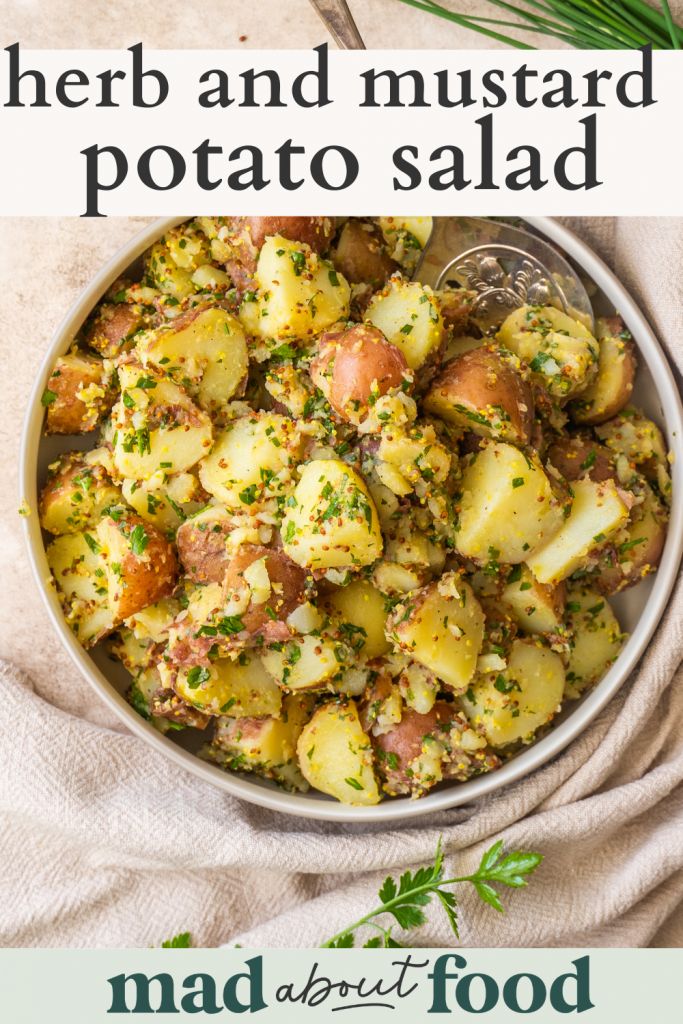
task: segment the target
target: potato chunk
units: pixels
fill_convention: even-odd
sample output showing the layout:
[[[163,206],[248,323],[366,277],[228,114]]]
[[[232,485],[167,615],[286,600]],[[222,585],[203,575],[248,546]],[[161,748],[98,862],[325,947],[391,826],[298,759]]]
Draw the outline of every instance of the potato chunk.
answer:
[[[457,693],[464,691],[474,674],[484,635],[484,613],[470,585],[454,573],[443,575],[440,580],[408,594],[395,607],[387,621],[387,637],[401,650],[430,670]]]
[[[223,717],[219,719],[214,739],[211,745],[203,749],[202,756],[229,770],[248,772],[276,781],[287,789],[305,791],[308,787],[298,767],[296,751],[297,740],[310,712],[309,700],[299,695],[290,695],[284,699],[279,717],[257,718]]]
[[[607,601],[598,591],[584,588],[575,588],[570,591],[567,602],[568,624],[573,633],[570,645],[570,651],[566,672],[565,697],[577,698],[590,686],[600,679],[617,657],[626,637],[621,631],[618,621]]]
[[[110,608],[116,621],[121,621],[170,594],[174,588],[177,572],[177,562],[172,546],[160,532],[133,513],[119,510],[101,519],[95,534],[106,566]]]
[[[311,635],[305,635],[286,642],[273,645],[263,655],[263,663],[270,674],[281,686],[293,691],[315,690],[323,688],[341,674],[343,663],[349,652],[329,638]]]
[[[184,700],[210,716],[228,715],[233,718],[262,717],[278,717],[282,702],[282,692],[265,668],[261,658],[244,653],[238,659],[220,658],[212,662],[210,666],[197,666],[179,669],[171,673],[173,690]],[[162,670],[162,681],[166,684]]]
[[[105,508],[120,501],[121,492],[112,482],[105,466],[109,459],[109,452],[104,449],[96,449],[87,453],[71,452],[64,455],[50,468],[47,482],[40,496],[40,520],[42,528],[53,534],[76,533],[95,526]]]
[[[529,552],[544,543],[558,531],[563,521],[563,512],[537,455],[526,455],[511,445],[501,442],[488,444],[471,459],[462,475],[459,528],[455,537],[456,547],[461,554],[480,562],[493,560],[513,564],[527,560]]]
[[[154,474],[149,480],[141,481],[128,479],[123,482],[122,493],[127,503],[144,519],[163,532],[175,531],[188,517],[205,503],[200,500],[203,493],[196,476],[191,473],[183,472],[168,476],[164,474]]]
[[[299,765],[302,773],[310,785],[346,804],[354,806],[366,806],[378,804],[380,796],[373,768],[372,746],[361,725],[355,703],[330,702],[317,709],[302,731],[297,744]]]
[[[387,254],[381,234],[373,224],[356,220],[349,220],[343,227],[332,258],[335,266],[351,284],[368,284],[375,288],[381,288],[388,278],[398,269],[398,264]]]
[[[192,270],[188,267],[179,267],[163,240],[152,246],[146,261],[146,276],[164,295],[168,295],[174,300],[176,305],[194,293],[195,288],[192,282]]]
[[[615,453],[620,476],[623,480],[635,466],[657,489],[663,500],[669,503],[671,499],[671,481],[666,447],[661,431],[657,425],[633,407],[625,407],[620,415],[596,427],[595,432],[610,450]]]
[[[567,619],[572,635],[566,673],[565,698],[577,699],[591,686],[602,678],[616,659],[627,637],[621,630],[618,620],[605,598],[597,590],[576,586],[569,592],[567,606],[568,614]]]
[[[500,748],[520,740],[529,741],[537,729],[551,721],[558,710],[562,700],[565,681],[565,670],[560,656],[552,651],[529,640],[514,640],[505,670],[477,677],[461,699],[465,712],[472,723],[483,731],[492,747]]]
[[[645,485],[644,500],[632,508],[627,524],[615,534],[604,558],[600,563],[594,581],[596,587],[603,594],[613,594],[636,584],[655,571],[661,558],[666,538],[667,513],[650,488]]]
[[[387,729],[373,737],[383,790],[391,796],[407,794],[418,798],[444,779],[463,781],[499,766],[499,759],[491,752],[483,735],[472,728],[463,713],[453,704],[439,701],[426,713],[420,714],[410,709],[404,710],[399,722],[392,728]]]
[[[190,725],[203,730],[211,719],[209,719],[177,698],[175,708],[169,699],[170,691],[165,691],[166,699],[164,698],[158,670],[154,666],[136,672],[131,686],[126,695],[127,701],[140,716],[149,721],[154,728],[165,734],[171,731],[179,731]]]
[[[221,583],[224,579],[231,556],[228,550],[227,540],[233,528],[232,518],[225,509],[218,506],[209,506],[182,524],[177,530],[176,537],[178,556],[184,571],[191,580],[200,583],[214,582]]]
[[[391,255],[398,261],[407,273],[412,273],[421,254],[421,250],[426,246],[433,228],[433,217],[379,217],[378,221]]]
[[[244,629],[253,634],[266,629],[270,623],[282,623],[304,600],[306,577],[304,571],[280,550],[257,545],[242,544],[227,563],[225,574],[225,586],[228,597],[243,602],[245,606],[241,614]]]
[[[206,455],[211,445],[212,427],[208,415],[194,404],[186,392],[170,380],[134,364],[124,364],[118,369],[122,395],[114,408],[112,420],[115,432],[114,461],[120,476],[138,480],[147,480],[155,474],[173,474],[187,471]]]
[[[614,459],[609,449],[589,436],[564,437],[551,445],[547,452],[546,459],[566,480],[572,482],[586,475],[596,482],[600,482],[616,476]]]
[[[114,358],[132,346],[135,335],[145,327],[147,316],[140,305],[123,302],[115,303],[103,303],[90,323],[85,334],[85,340],[89,346],[106,358]]]
[[[248,372],[248,354],[245,336],[240,322],[223,308],[216,306],[199,306],[190,310],[174,320],[167,326],[145,333],[138,342],[137,351],[144,365],[152,364],[188,389],[200,407],[211,413],[219,412],[238,390]]]
[[[450,359],[471,349],[482,346],[487,342],[479,336],[479,331],[474,320],[477,295],[476,291],[463,288],[446,288],[437,292],[441,313],[448,336],[445,356]]]
[[[258,289],[256,296],[248,293],[240,308],[240,318],[247,332],[263,340],[292,338],[306,340],[326,329],[339,320],[345,318],[349,313],[350,288],[343,276],[307,246],[290,241],[282,236],[268,237],[261,250],[255,276]]]
[[[239,288],[244,286],[256,269],[259,254],[267,238],[274,236],[282,236],[294,243],[303,243],[317,253],[324,253],[329,246],[334,230],[334,221],[329,217],[271,216],[257,217],[225,217],[224,227],[213,231],[207,222],[210,218],[200,218],[210,237],[216,234],[217,238],[212,244],[212,249],[217,259],[224,261]]]
[[[599,344],[599,357],[597,374],[595,378],[570,405],[570,414],[574,422],[582,424],[601,424],[615,416],[629,402],[633,389],[637,365],[634,344],[620,317],[597,320],[596,333]]]
[[[131,629],[136,640],[153,645],[167,642],[170,628],[181,609],[180,603],[173,598],[167,597],[161,599],[157,602],[142,609],[126,620],[126,625]]]
[[[374,296],[366,311],[366,319],[383,333],[386,338],[402,352],[410,369],[417,369],[436,356],[441,349],[444,338],[444,327],[437,300],[431,289],[416,282],[410,282],[398,277],[393,277],[383,290]]]
[[[574,497],[570,513],[558,532],[544,545],[534,550],[527,560],[530,569],[537,580],[544,584],[553,584],[565,579],[585,562],[593,551],[600,547],[623,523],[628,515],[628,507],[612,479],[598,484],[586,477],[573,483]]]
[[[438,375],[424,401],[424,409],[446,421],[465,428],[478,435],[524,444],[529,443],[533,419],[533,398],[531,389],[521,376],[498,352],[490,348],[476,348],[448,362]]]
[[[108,598],[108,582],[99,544],[93,535],[84,532],[57,537],[47,546],[47,560],[58,590],[67,623],[83,646],[89,648],[114,628],[114,619]]]
[[[387,341],[379,330],[365,325],[356,325],[349,328],[324,334],[320,341],[320,350],[310,367],[311,379],[320,389],[339,416],[352,423],[359,424],[367,418],[370,409],[380,397],[397,388],[410,389],[412,382],[404,356],[398,348]]]
[[[282,526],[282,537],[285,550],[291,559],[301,566],[318,569],[361,566],[370,564],[381,556],[383,544],[377,512],[364,480],[349,466],[339,459],[322,459],[307,463],[301,469],[300,478],[294,492],[293,503],[287,507]]]
[[[505,610],[509,612],[520,628],[527,633],[542,634],[557,632],[563,625],[565,606],[565,588],[563,584],[547,585],[539,583],[526,566],[516,566],[512,571],[500,595],[500,600]]]
[[[202,461],[199,474],[201,482],[206,490],[232,511],[255,512],[267,501],[277,496],[290,481],[290,471],[298,460],[302,444],[301,437],[294,421],[276,413],[258,412],[232,420],[217,437],[211,451]]]
[[[334,590],[326,600],[325,608],[346,628],[346,633],[354,632],[358,640],[359,652],[363,657],[370,659],[379,657],[391,649],[385,635],[387,615],[384,596],[369,581],[357,580],[346,586]]]
[[[101,359],[74,351],[57,359],[42,396],[42,403],[46,410],[46,431],[50,434],[77,434],[92,432],[111,406],[114,396]]]
[[[527,363],[537,383],[553,397],[563,400],[582,390],[593,381],[597,373],[600,345],[584,325],[553,307],[523,306],[509,315],[498,332],[497,340]]]

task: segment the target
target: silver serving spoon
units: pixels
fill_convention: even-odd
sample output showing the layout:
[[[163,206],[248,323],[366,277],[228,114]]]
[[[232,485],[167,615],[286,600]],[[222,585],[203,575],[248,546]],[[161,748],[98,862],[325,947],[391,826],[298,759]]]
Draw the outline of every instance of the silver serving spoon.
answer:
[[[309,0],[340,48],[345,49],[365,49],[365,45],[345,0]]]
[[[493,219],[470,217],[438,217],[434,219],[432,232],[415,271],[414,278],[436,290],[449,284],[475,291],[474,311],[478,324],[484,329],[495,327],[514,309],[524,305],[552,305],[593,329],[594,317],[592,306],[583,283],[569,262],[549,243],[524,228]]]
[[[434,219],[433,230],[416,269],[414,277],[436,289],[449,283],[477,292],[474,309],[478,324],[485,330],[497,326],[511,310],[526,304],[553,305],[584,323],[592,331],[594,324],[594,315],[588,295],[578,275],[564,257],[545,241],[523,228],[499,221],[472,217],[443,217]],[[309,0],[338,44],[343,49],[364,49],[364,43],[345,0]]]

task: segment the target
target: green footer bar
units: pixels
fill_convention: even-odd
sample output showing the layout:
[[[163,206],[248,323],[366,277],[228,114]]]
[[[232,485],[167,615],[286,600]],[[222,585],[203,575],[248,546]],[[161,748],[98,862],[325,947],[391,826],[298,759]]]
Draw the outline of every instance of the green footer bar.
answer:
[[[175,950],[88,950],[0,949],[0,1018],[3,1024],[114,1024],[118,1019],[200,1021],[256,1018],[260,1024],[316,1024],[326,1022],[413,1024],[448,1019],[506,1024],[521,1018],[546,1024],[578,1017],[589,1024],[656,1024],[683,1021],[683,951],[622,949],[471,949],[305,950],[253,950],[227,948]]]

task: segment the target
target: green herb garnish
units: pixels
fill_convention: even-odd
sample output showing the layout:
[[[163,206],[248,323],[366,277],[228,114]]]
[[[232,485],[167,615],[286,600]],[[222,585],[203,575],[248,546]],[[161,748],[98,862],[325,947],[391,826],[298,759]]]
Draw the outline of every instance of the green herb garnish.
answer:
[[[392,935],[392,927],[379,924],[377,918],[390,914],[401,929],[419,928],[426,923],[425,909],[435,896],[442,906],[454,936],[459,937],[456,899],[449,887],[461,884],[471,884],[481,900],[499,912],[505,912],[495,885],[502,885],[512,888],[522,888],[528,884],[528,878],[539,866],[543,858],[541,854],[516,851],[504,854],[502,841],[495,843],[483,856],[477,871],[470,875],[444,879],[442,845],[440,840],[437,847],[434,863],[415,872],[406,871],[398,881],[388,876],[379,890],[380,905],[323,943],[323,948],[349,948],[355,945],[355,932],[369,924],[380,933],[364,943],[364,948],[391,948],[402,946]],[[350,785],[357,780],[345,779]]]

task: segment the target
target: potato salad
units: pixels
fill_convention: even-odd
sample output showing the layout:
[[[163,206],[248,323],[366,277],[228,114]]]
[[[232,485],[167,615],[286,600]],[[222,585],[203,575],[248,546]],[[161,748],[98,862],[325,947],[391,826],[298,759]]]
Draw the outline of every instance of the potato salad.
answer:
[[[421,797],[434,786],[490,772],[545,732],[561,709],[599,681],[625,640],[608,598],[654,572],[664,545],[670,487],[667,453],[660,429],[631,404],[637,353],[625,324],[615,315],[588,326],[553,306],[516,308],[494,330],[478,326],[477,294],[454,285],[437,292],[419,282],[419,257],[431,230],[431,218],[199,217],[167,233],[148,252],[135,279],[120,279],[110,288],[50,375],[43,396],[46,432],[65,436],[62,455],[51,465],[39,500],[49,565],[68,625],[85,649],[104,642],[131,675],[129,702],[162,733],[197,729],[205,735],[200,755],[229,772],[251,773],[294,791],[316,790],[345,804],[367,806],[389,797]]]

